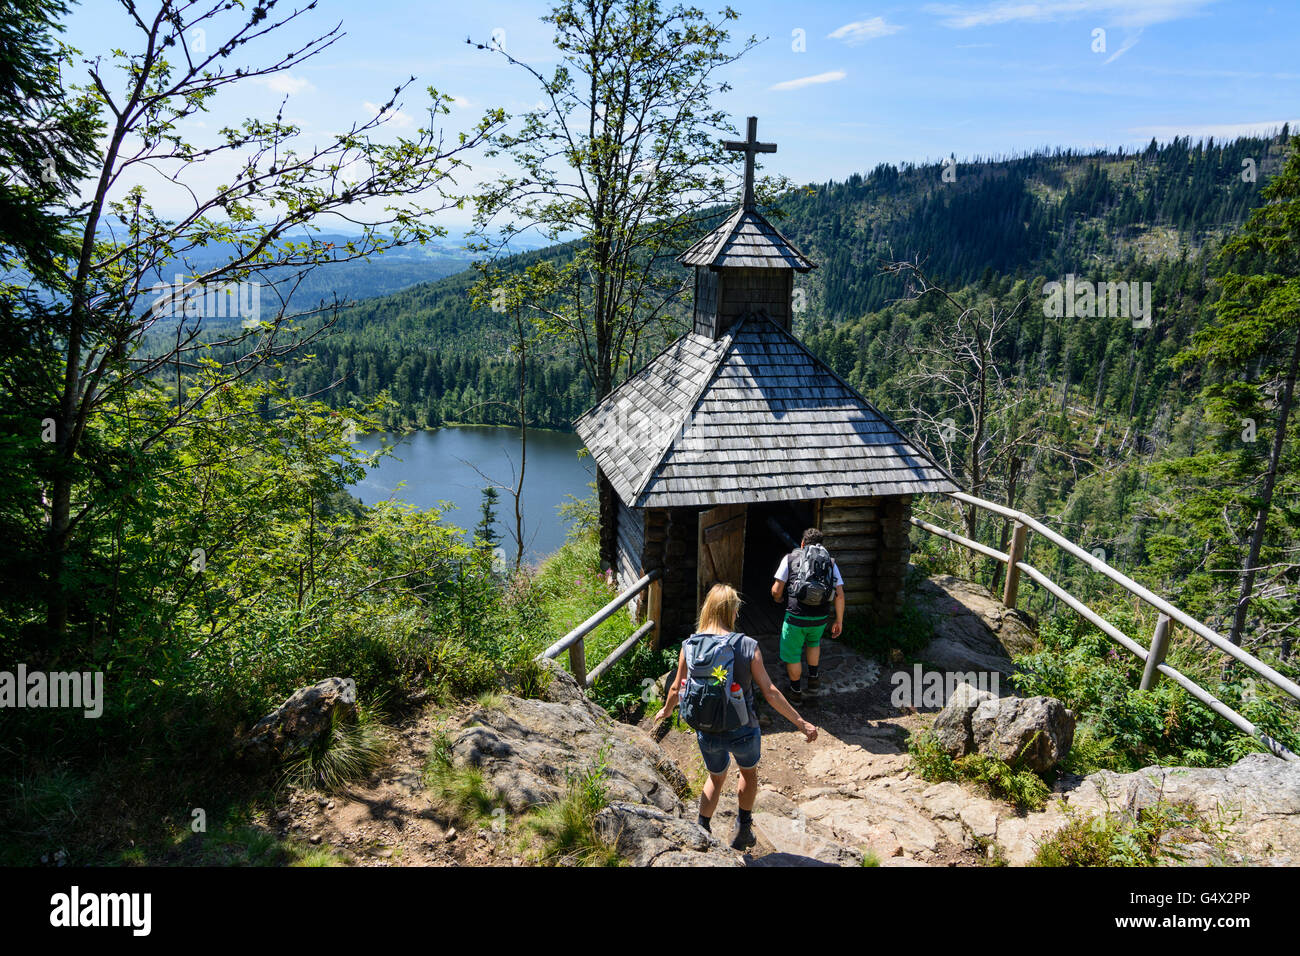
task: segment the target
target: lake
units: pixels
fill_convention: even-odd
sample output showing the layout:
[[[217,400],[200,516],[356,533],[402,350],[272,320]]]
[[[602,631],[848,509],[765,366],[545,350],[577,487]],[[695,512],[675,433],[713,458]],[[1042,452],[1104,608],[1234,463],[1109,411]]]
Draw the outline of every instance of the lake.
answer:
[[[457,426],[399,434],[376,433],[359,437],[356,445],[367,452],[378,449],[385,438],[396,445],[394,456],[383,459],[350,492],[367,505],[388,499],[405,502],[422,509],[435,507],[443,500],[456,506],[445,514],[445,522],[471,530],[479,521],[483,487],[490,482],[514,487],[520,455],[518,428],[479,426]],[[590,494],[589,484],[594,481],[595,465],[590,457],[577,458],[582,443],[575,433],[529,429],[523,501],[525,558],[532,563],[562,546],[568,529],[556,510],[571,495],[583,499]],[[507,555],[514,554],[514,500],[508,491],[499,489],[497,530]]]

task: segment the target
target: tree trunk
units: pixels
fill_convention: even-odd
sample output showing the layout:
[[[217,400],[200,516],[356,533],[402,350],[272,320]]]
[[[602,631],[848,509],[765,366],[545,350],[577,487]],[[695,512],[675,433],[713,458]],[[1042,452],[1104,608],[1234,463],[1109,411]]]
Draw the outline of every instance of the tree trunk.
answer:
[[[1230,637],[1232,644],[1240,645],[1258,566],[1273,496],[1280,459],[1284,445],[1297,375],[1300,370],[1300,335],[1298,335],[1285,382],[1279,412],[1279,418],[1271,450],[1260,507],[1257,514],[1246,564],[1242,574],[1239,595],[1236,606]]]
[[[516,329],[519,342],[520,355],[519,362],[519,405],[520,449],[521,453],[520,466],[514,497],[516,536],[515,572],[518,572],[522,564],[524,548],[522,509],[521,505],[526,463],[527,434],[526,425],[526,342],[521,317],[516,313]]]

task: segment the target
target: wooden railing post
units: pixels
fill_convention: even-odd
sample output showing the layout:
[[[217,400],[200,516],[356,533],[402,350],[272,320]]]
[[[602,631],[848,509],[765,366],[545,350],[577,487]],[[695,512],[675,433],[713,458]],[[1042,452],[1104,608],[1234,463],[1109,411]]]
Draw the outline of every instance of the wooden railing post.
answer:
[[[1020,572],[1018,564],[1023,558],[1027,529],[1026,525],[1017,520],[1014,525],[1004,581],[1003,603],[1007,608],[1014,609],[1016,605]]]
[[[654,622],[651,639],[651,649],[659,650],[661,645],[662,593],[661,578],[656,578],[650,582],[648,589],[646,619]]]
[[[1168,615],[1161,613],[1158,619],[1152,638],[1140,684],[1140,689],[1149,690],[1154,686],[1160,675],[1157,668],[1164,662],[1167,651],[1171,620]]]
[[[585,639],[581,638],[569,647],[570,672],[580,687],[585,686],[587,674],[585,652]]]

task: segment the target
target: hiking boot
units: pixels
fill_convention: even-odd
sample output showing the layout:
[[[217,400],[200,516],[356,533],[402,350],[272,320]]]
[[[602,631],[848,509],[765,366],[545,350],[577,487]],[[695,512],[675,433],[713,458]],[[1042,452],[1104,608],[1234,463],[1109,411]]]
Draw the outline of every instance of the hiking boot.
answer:
[[[820,690],[820,675],[809,675],[807,679],[807,689],[814,694]]]
[[[803,703],[803,695],[801,690],[790,687],[786,689],[784,695],[790,704],[796,707]]]
[[[741,852],[755,846],[756,840],[751,823],[743,823],[738,820],[733,831],[729,846]]]

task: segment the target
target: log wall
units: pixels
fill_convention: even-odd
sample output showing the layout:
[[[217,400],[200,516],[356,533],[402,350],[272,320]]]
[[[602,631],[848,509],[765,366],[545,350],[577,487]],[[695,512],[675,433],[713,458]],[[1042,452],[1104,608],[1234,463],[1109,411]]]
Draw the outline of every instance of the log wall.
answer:
[[[615,567],[619,590],[623,590],[635,583],[642,575],[642,565],[645,541],[645,510],[630,508],[618,498],[617,503],[617,542]]]
[[[698,509],[688,508],[646,509],[644,524],[645,543],[642,567],[642,573],[658,568],[663,572],[662,583],[661,646],[671,646],[679,643],[693,631],[697,610],[696,599],[698,551]]]
[[[903,582],[910,554],[909,538],[911,507],[911,496],[831,498],[821,502],[818,526],[823,532],[825,545],[838,564],[845,583],[846,619],[859,618],[865,626],[879,626],[891,621],[901,603]]]

